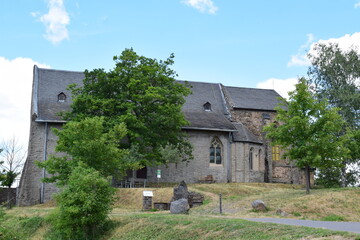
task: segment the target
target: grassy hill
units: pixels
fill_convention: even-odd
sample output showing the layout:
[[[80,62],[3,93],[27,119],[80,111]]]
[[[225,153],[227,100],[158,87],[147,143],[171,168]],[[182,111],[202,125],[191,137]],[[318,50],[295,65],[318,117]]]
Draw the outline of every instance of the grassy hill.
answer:
[[[238,216],[258,217],[262,216],[273,217],[279,216],[276,213],[277,209],[281,209],[287,213],[289,218],[321,220],[360,221],[360,188],[311,189],[311,194],[306,195],[302,185],[273,184],[257,183],[228,183],[226,184],[191,184],[188,186],[189,190],[201,193],[206,197],[205,205],[191,209],[190,215],[208,215],[219,214],[219,194],[222,194],[223,204],[223,213],[228,216]],[[141,210],[142,206],[142,190],[152,190],[154,194],[153,202],[169,202],[173,193],[173,187],[166,187],[164,188],[130,189],[119,189],[117,193],[117,200],[115,207],[117,211],[132,211]],[[266,213],[258,212],[254,212],[251,207],[251,202],[257,199],[262,199],[267,205],[269,209]]]
[[[205,195],[205,205],[191,209],[189,215],[170,215],[168,211],[152,212],[142,212],[142,190],[153,190],[154,194],[153,202],[169,202],[173,192],[173,186],[158,188],[134,189],[118,189],[114,209],[110,216],[115,222],[114,229],[104,239],[246,239],[360,239],[359,235],[331,231],[320,229],[249,222],[237,218],[242,217],[281,217],[275,212],[280,208],[288,214],[287,218],[339,221],[360,221],[360,188],[324,189],[313,189],[310,195],[306,195],[303,187],[297,185],[245,183],[232,183],[228,184],[192,184],[188,186],[190,191],[198,192]],[[15,208],[6,212],[6,216],[0,224],[0,239],[16,239],[14,238],[2,238],[3,228],[8,229],[21,235],[18,239],[42,239],[49,227],[46,222],[46,216],[53,208],[53,202],[48,204],[22,208]],[[256,212],[251,209],[251,202],[257,199],[262,199],[267,205],[269,210],[265,212]],[[219,196],[221,192],[223,199],[223,214],[219,215]]]

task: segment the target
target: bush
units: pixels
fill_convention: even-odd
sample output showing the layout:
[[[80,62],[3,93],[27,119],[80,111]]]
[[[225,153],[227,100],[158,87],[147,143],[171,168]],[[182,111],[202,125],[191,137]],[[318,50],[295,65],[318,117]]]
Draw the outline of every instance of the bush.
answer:
[[[61,192],[55,197],[58,207],[50,217],[50,221],[54,227],[48,237],[51,239],[74,239],[78,240],[83,239],[97,239],[106,229],[106,223],[109,221],[107,215],[111,210],[113,199],[114,189],[110,186],[109,181],[102,177],[99,172],[89,167],[84,164],[80,164],[78,167],[74,168],[69,178],[67,186],[63,187]]]

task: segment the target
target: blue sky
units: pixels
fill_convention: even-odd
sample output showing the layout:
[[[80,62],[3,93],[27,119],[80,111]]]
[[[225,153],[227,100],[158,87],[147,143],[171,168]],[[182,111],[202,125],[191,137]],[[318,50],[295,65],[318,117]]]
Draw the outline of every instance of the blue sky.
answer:
[[[306,75],[308,64],[305,54],[318,42],[337,42],[345,49],[352,45],[358,46],[360,42],[360,0],[274,0],[254,0],[250,1],[232,0],[108,0],[101,1],[68,0],[18,0],[14,1],[0,1],[0,84],[0,139],[17,136],[22,144],[26,145],[29,128],[30,97],[33,65],[57,69],[81,71],[96,68],[111,69],[114,65],[112,57],[120,54],[123,49],[132,47],[137,53],[151,58],[166,59],[171,53],[175,53],[175,63],[173,67],[179,75],[179,79],[185,80],[222,83],[229,86],[273,88],[283,95],[290,89],[298,77]]]

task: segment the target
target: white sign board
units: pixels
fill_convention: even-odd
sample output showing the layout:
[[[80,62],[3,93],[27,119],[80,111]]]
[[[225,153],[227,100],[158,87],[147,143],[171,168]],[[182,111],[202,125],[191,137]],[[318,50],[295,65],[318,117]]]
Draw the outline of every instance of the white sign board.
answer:
[[[153,191],[143,191],[143,196],[148,197],[153,197]]]

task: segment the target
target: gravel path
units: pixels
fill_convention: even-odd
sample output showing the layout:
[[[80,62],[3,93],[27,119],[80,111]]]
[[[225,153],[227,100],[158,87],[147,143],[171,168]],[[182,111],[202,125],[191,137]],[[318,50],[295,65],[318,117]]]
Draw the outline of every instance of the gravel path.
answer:
[[[344,231],[356,233],[360,234],[360,222],[344,222],[322,221],[302,220],[292,219],[270,218],[242,218],[245,220],[260,222],[267,222],[281,224],[282,224],[311,227],[316,228],[324,228],[332,230],[340,231]]]

